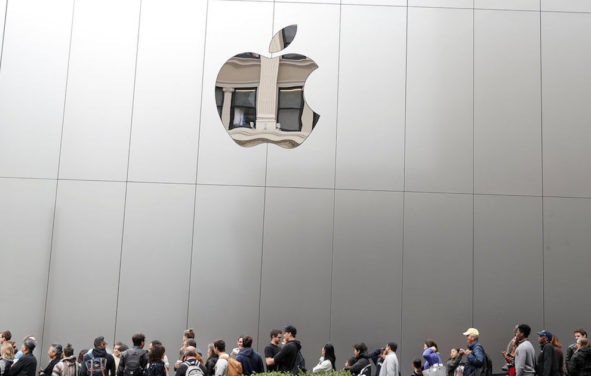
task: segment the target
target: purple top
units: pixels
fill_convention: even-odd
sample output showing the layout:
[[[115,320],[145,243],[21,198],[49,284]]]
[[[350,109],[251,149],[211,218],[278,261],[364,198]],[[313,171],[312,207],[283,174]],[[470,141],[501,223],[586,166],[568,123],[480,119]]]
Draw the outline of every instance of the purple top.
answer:
[[[423,353],[423,357],[426,361],[424,367],[425,370],[429,369],[432,366],[438,364],[442,364],[441,358],[440,357],[438,353],[432,350],[434,349],[430,348],[427,348]]]

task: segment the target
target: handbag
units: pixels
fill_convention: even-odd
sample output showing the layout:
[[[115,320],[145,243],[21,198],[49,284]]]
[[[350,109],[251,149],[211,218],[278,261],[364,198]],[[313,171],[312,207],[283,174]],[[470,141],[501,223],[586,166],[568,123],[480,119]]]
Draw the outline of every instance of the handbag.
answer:
[[[432,366],[427,370],[423,371],[423,376],[447,376],[447,374],[446,367],[442,364],[436,364]]]

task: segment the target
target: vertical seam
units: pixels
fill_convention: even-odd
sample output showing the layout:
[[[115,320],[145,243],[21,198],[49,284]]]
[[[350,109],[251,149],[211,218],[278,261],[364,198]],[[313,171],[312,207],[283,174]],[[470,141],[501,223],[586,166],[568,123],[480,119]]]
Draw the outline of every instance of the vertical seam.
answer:
[[[66,75],[64,91],[64,99],[62,109],[62,116],[59,147],[55,186],[54,205],[54,210],[53,214],[49,256],[47,277],[43,315],[41,342],[40,348],[43,348],[44,339],[47,314],[49,288],[51,273],[51,265],[54,247],[55,226],[56,220],[57,205],[59,182],[59,176],[61,161],[61,155],[65,117],[69,76],[70,61],[72,41],[73,30],[75,10],[76,0],[72,0],[72,7],[71,16],[70,35],[68,49],[68,58],[66,68]],[[5,19],[5,27],[6,25],[6,17]]]
[[[121,281],[121,277],[122,263],[125,227],[128,191],[129,179],[129,171],[132,137],[134,113],[135,107],[135,98],[137,75],[139,48],[141,25],[142,10],[143,0],[139,0],[138,24],[137,31],[136,50],[132,96],[131,107],[130,126],[128,146],[127,167],[123,208],[122,228],[119,265],[118,282],[116,302],[115,313],[115,321],[113,337],[113,343],[115,343],[116,339],[118,319],[118,309]]]
[[[8,9],[8,4],[9,0],[6,0],[5,9],[4,22],[3,27],[3,31],[1,44],[0,51],[0,72],[1,70],[3,58],[4,44],[4,43],[6,32],[6,28]]]
[[[209,0],[206,1],[204,39],[202,65],[200,104],[198,125],[197,146],[195,181],[193,207],[192,235],[191,240],[191,245],[189,265],[189,280],[186,315],[186,328],[189,328],[190,307],[191,297],[192,274],[194,251],[195,232],[196,232],[195,226],[197,213],[196,212],[197,190],[198,186],[197,181],[198,181],[199,161],[200,142],[201,138],[200,136],[202,120],[203,106],[204,102],[203,97],[203,92],[206,56],[207,34],[208,22]]]
[[[330,278],[329,312],[329,342],[332,342],[332,316],[333,294],[334,257],[336,209],[336,190],[337,168],[338,135],[339,114],[340,94],[340,61],[341,55],[342,21],[342,0],[339,3],[339,23],[338,36],[337,59],[337,71],[336,94],[336,112],[335,135],[334,171],[333,186],[333,202],[332,225],[331,257]]]
[[[260,269],[259,272],[259,307],[258,311],[257,334],[257,349],[260,349],[261,337],[260,327],[261,322],[262,304],[263,265],[264,255],[264,248],[265,226],[266,204],[267,183],[268,165],[268,153],[269,145],[267,142],[265,145],[266,149],[265,156],[265,172],[263,192],[263,205],[262,220],[261,243]],[[277,1],[273,0],[272,9],[271,36],[271,42],[274,36],[275,20],[275,16],[276,2]]]
[[[543,13],[541,9],[541,0],[540,1],[539,25],[540,37],[540,42],[539,46],[540,50],[540,119],[541,155],[541,185],[542,207],[542,219],[541,223],[542,239],[542,319],[543,327],[546,327],[545,291],[545,216],[544,218],[545,210],[544,185],[544,149],[543,126],[543,70],[542,39],[542,15]]]
[[[475,300],[475,256],[476,258],[475,249],[475,16],[476,12],[475,7],[475,0],[473,0],[473,15],[472,35],[473,39],[472,43],[473,51],[472,67],[473,71],[472,80],[473,78],[472,87],[473,90],[472,95],[472,110],[473,130],[472,144],[473,148],[472,159],[473,174],[472,207],[472,280],[472,296],[471,317],[472,327],[476,326],[474,322]]]

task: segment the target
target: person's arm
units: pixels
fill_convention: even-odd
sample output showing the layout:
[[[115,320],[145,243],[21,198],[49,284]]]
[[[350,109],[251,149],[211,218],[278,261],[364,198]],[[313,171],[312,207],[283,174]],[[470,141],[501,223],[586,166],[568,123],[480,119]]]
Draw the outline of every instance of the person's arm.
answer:
[[[515,359],[514,359],[516,376],[523,376],[523,374],[525,366],[525,362],[526,354],[521,355],[521,351],[519,347],[518,347],[515,352]]]
[[[269,365],[273,365],[278,363],[291,353],[290,345],[288,344],[286,344],[286,345],[282,347],[280,351],[273,357],[273,360],[271,364]]]
[[[479,345],[474,347],[474,349],[471,354],[468,355],[468,359],[469,359],[471,364],[476,367],[480,367],[483,365],[484,361],[484,353],[483,348]]]
[[[366,362],[362,362],[361,359],[356,362],[350,367],[348,367],[349,371],[353,374],[357,375],[367,364],[364,363]]]
[[[19,358],[19,361],[13,363],[9,370],[8,375],[13,376],[13,375],[17,375],[21,370],[23,366],[23,364],[27,363],[25,360],[24,362],[22,356],[20,360]]]
[[[549,345],[545,345],[543,351],[544,361],[543,368],[544,366],[543,372],[543,376],[551,376],[552,374],[552,366],[554,355],[554,351],[553,346]]]

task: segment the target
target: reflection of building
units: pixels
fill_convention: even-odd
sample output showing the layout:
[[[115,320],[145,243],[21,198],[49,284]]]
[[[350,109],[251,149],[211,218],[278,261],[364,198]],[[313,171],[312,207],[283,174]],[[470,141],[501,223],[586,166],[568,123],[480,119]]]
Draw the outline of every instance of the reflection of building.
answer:
[[[308,137],[319,117],[306,104],[303,97],[303,87],[308,75],[318,67],[312,60],[302,55],[288,54],[274,58],[267,58],[251,53],[243,53],[233,57],[224,64],[216,80],[216,103],[222,123],[236,142],[244,146],[251,146],[264,142],[271,142],[287,148],[292,148],[302,143]]]

